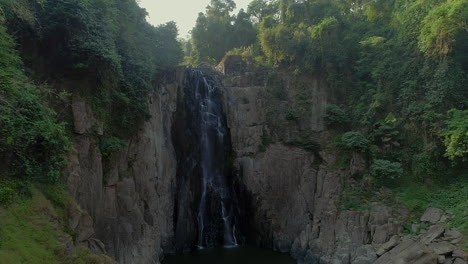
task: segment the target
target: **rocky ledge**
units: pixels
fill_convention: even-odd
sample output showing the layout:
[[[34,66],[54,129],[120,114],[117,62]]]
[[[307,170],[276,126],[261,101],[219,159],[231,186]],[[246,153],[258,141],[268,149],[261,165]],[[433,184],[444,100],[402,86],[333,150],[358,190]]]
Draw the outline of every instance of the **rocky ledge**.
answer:
[[[436,208],[428,208],[422,216],[420,223],[413,224],[411,228],[411,233],[419,235],[398,235],[394,236],[383,245],[376,249],[376,254],[380,256],[375,264],[411,263],[430,264],[434,263],[447,264],[467,264],[468,253],[463,250],[460,244],[463,239],[463,235],[457,230],[446,227],[446,221],[450,218],[454,217],[450,211],[446,211]]]

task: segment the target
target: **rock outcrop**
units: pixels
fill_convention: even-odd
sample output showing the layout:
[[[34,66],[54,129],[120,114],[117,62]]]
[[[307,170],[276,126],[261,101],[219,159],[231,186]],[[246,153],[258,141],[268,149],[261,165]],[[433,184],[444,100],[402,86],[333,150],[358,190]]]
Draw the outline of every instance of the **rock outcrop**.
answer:
[[[95,237],[104,243],[106,253],[121,263],[158,263],[160,249],[172,243],[173,234],[172,217],[173,212],[176,169],[176,158],[171,138],[171,130],[174,113],[176,109],[178,77],[182,76],[184,72],[178,71],[168,75],[149,97],[149,112],[151,117],[139,128],[137,134],[129,139],[125,150],[104,159],[98,145],[99,137],[107,132],[96,119],[89,102],[80,98],[74,98],[72,105],[75,134],[69,164],[66,170],[68,188],[80,206],[87,211],[93,220],[91,224],[96,231]]]
[[[290,140],[296,138],[300,131],[306,129],[315,132],[313,140],[322,141],[329,136],[324,130],[324,124],[321,118],[328,98],[316,78],[308,81],[310,96],[313,100],[310,114],[306,113],[304,118],[297,123],[277,125],[285,119],[285,114],[277,111],[286,111],[294,106],[292,102],[285,100],[278,100],[276,105],[271,105],[270,91],[268,86],[261,86],[252,81],[249,85],[244,76],[250,73],[230,71],[234,68],[230,63],[225,69],[226,78],[225,99],[228,122],[231,132],[233,148],[237,156],[236,164],[240,181],[245,187],[245,197],[250,197],[250,225],[254,232],[251,236],[259,245],[266,246],[282,252],[289,252],[302,263],[371,263],[378,258],[370,243],[382,244],[402,230],[401,220],[392,219],[393,211],[388,207],[376,206],[363,212],[343,211],[338,210],[337,204],[344,189],[344,180],[347,171],[329,169],[335,162],[336,153],[331,149],[313,152],[286,143]],[[293,98],[305,87],[294,87],[291,80],[283,80],[288,93],[284,98]],[[276,113],[273,121],[268,119],[272,112]],[[288,128],[284,131],[277,131],[278,126]],[[271,138],[275,143],[265,142],[265,138]]]
[[[289,252],[301,263],[351,263],[360,264],[381,263],[446,263],[465,260],[454,257],[455,247],[444,240],[458,238],[457,232],[433,225],[427,232],[416,237],[401,235],[409,212],[403,207],[392,208],[375,203],[370,208],[357,211],[339,209],[338,205],[347,186],[361,176],[367,165],[365,156],[354,152],[349,168],[336,168],[337,158],[340,154],[335,148],[327,146],[333,135],[326,129],[322,118],[327,102],[333,102],[333,97],[325,92],[324,83],[313,77],[300,79],[285,75],[271,83],[259,83],[254,67],[234,56],[226,58],[220,68],[226,76],[224,93],[227,117],[236,158],[235,164],[238,180],[244,187],[241,196],[249,198],[247,206],[251,231],[249,238],[259,245],[269,247],[282,252]],[[431,208],[422,218],[423,223],[437,224],[444,217],[440,209]],[[311,100],[302,102],[308,106],[307,111],[295,108],[298,100],[305,100],[300,95],[306,93]],[[316,142],[321,148],[309,148],[311,142]],[[278,90],[283,92],[280,98],[276,94]],[[441,236],[445,237],[442,241],[436,240]],[[307,132],[308,138],[302,135]]]

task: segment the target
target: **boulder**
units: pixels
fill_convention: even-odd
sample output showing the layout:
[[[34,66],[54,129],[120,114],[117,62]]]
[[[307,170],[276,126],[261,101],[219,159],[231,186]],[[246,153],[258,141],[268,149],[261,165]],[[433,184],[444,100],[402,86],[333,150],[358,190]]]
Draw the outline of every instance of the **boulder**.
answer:
[[[453,264],[453,260],[450,258],[445,258],[445,260],[443,264]]]
[[[394,235],[389,241],[385,243],[377,249],[376,254],[379,256],[383,255],[385,253],[393,248],[397,245],[398,245],[399,241],[400,241],[398,236]]]
[[[452,256],[458,258],[462,258],[460,259],[467,260],[468,258],[468,253],[460,249],[457,249],[453,251]]]
[[[431,264],[435,264],[438,260],[438,256],[429,250],[427,246],[420,242],[408,239],[380,257],[374,264],[404,264],[408,263]]]
[[[461,233],[458,231],[453,229],[449,229],[444,233],[444,237],[443,239],[447,241],[454,241],[458,240],[462,237],[462,233]]]
[[[419,224],[412,224],[411,228],[411,232],[416,233],[418,233],[420,229],[421,225]]]
[[[452,263],[455,264],[466,264],[468,263],[464,260],[460,258],[456,258],[454,262]]]
[[[78,235],[76,240],[78,241],[76,242],[83,242],[91,238],[95,233],[93,222],[93,219],[87,213],[83,213],[85,214],[82,214],[77,227],[75,231],[76,231]]]
[[[443,255],[439,255],[438,259],[438,263],[441,264],[445,263],[446,257]]]
[[[436,254],[443,255],[450,253],[455,250],[455,246],[445,241],[441,242],[428,244],[430,245],[428,247],[436,253]]]
[[[432,224],[436,224],[440,220],[443,213],[443,212],[441,209],[437,208],[428,208],[425,212],[421,218],[422,223],[423,222],[427,222]]]
[[[356,256],[352,262],[354,264],[369,264],[374,263],[377,258],[377,256],[375,252],[373,247],[370,245],[363,245],[363,246],[357,249],[356,252]]]
[[[431,226],[428,231],[421,235],[420,240],[422,243],[427,244],[431,243],[433,240],[438,238],[444,233],[445,229],[444,227],[436,225],[437,226]]]
[[[102,241],[101,241],[97,239],[92,238],[87,241],[87,247],[93,252],[97,254],[107,254],[106,249],[105,251],[105,246]]]

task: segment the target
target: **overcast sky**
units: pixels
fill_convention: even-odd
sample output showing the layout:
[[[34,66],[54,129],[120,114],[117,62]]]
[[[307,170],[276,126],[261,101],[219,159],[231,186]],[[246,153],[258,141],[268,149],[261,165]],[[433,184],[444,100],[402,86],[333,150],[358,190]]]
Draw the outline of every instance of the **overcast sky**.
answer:
[[[204,12],[206,7],[210,2],[210,0],[139,0],[140,6],[146,9],[149,14],[149,18],[148,19],[150,23],[156,26],[171,21],[175,21],[178,25],[180,37],[187,38],[188,32],[194,27],[199,12]],[[238,11],[241,8],[247,9],[248,3],[252,0],[235,0]]]

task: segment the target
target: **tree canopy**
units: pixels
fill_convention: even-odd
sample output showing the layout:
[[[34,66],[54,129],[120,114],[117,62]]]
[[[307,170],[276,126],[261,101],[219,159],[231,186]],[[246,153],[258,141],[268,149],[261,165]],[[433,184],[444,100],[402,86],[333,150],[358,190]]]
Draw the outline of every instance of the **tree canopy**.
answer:
[[[360,1],[344,0],[252,0],[246,13],[242,11],[235,17],[228,12],[210,12],[218,3],[214,0],[205,14],[201,14],[192,35],[193,53],[194,62],[208,61],[216,64],[230,49],[253,45],[248,49],[235,49],[229,53],[248,53],[257,61],[281,71],[288,71],[296,74],[319,76],[326,81],[329,91],[337,100],[334,110],[342,107],[348,109],[348,121],[338,116],[341,112],[327,112],[326,119],[329,127],[339,130],[356,130],[382,151],[370,151],[374,159],[400,163],[409,172],[421,157],[430,157],[426,160],[443,160],[447,157],[455,161],[465,159],[467,148],[463,137],[468,132],[462,121],[468,105],[468,21],[468,2],[464,0],[364,0]],[[414,167],[414,171],[428,171],[430,162],[418,162],[429,166],[426,170]],[[401,148],[386,149],[391,142]],[[333,118],[341,118],[339,122],[334,122]]]
[[[196,65],[205,62],[215,63],[219,62],[228,51],[234,48],[245,47],[252,45],[256,39],[256,32],[250,20],[250,15],[241,9],[236,16],[230,14],[237,7],[232,0],[211,0],[210,5],[207,6],[205,13],[199,13],[195,26],[192,31],[191,36],[192,51],[190,56],[191,58],[191,63]]]

